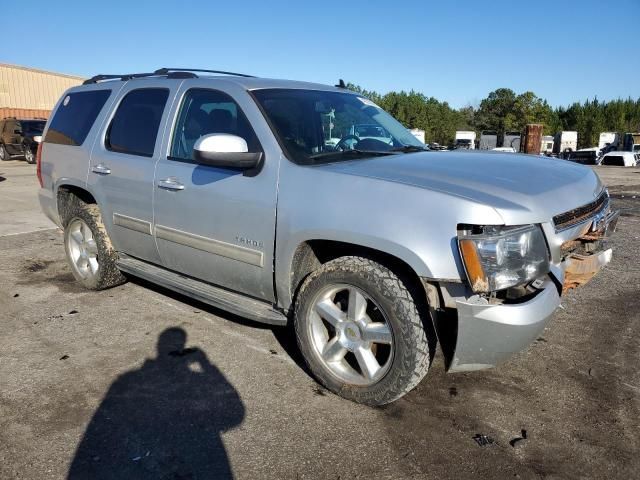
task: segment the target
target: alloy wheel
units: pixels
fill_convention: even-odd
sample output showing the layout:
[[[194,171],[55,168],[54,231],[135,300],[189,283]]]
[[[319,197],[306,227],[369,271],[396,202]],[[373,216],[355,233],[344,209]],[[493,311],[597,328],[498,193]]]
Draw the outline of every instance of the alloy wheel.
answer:
[[[362,386],[373,385],[382,379],[391,367],[394,351],[393,332],[385,314],[368,294],[355,286],[344,284],[334,284],[326,287],[316,296],[309,313],[309,333],[315,353],[326,369],[344,383]]]
[[[77,273],[84,279],[91,279],[97,274],[99,266],[97,255],[98,252],[97,245],[92,232],[88,225],[82,219],[76,218],[68,224],[69,234],[67,237],[67,246],[72,266]]]

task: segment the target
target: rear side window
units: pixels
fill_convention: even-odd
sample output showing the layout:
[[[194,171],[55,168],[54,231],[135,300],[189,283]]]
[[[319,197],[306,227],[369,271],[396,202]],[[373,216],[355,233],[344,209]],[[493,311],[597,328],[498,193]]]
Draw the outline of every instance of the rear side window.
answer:
[[[89,132],[102,108],[111,94],[111,90],[94,90],[90,91],[75,92],[66,95],[56,111],[50,125],[45,138],[45,142],[65,145],[78,146],[84,142]]]
[[[107,149],[117,152],[149,157],[153,156],[155,144],[162,116],[169,94],[169,89],[150,88],[133,90],[126,95],[121,102],[115,114],[107,132],[106,145]]]

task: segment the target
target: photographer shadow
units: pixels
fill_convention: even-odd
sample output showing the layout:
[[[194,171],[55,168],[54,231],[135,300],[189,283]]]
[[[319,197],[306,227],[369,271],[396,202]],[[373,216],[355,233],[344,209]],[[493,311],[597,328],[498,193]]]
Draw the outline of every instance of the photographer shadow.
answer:
[[[143,478],[192,479],[224,479],[234,477],[220,433],[240,426],[244,417],[244,406],[237,392],[218,369],[210,363],[205,353],[198,348],[185,348],[187,334],[182,328],[169,328],[160,334],[157,345],[157,358],[147,359],[141,368],[125,373],[115,380],[90,422],[78,447],[68,473],[68,479],[126,479]]]

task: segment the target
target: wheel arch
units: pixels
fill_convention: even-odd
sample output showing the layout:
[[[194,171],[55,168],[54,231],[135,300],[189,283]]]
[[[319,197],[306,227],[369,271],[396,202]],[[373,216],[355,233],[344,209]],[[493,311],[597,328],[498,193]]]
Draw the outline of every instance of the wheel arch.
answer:
[[[83,186],[69,182],[70,183],[60,183],[56,188],[56,203],[58,215],[61,223],[64,228],[68,220],[68,213],[75,202],[80,201],[87,204],[97,204],[95,197],[85,186]]]
[[[375,261],[388,268],[401,278],[423,306],[428,306],[427,295],[419,274],[415,266],[416,259],[408,259],[365,245],[337,240],[321,239],[309,239],[298,244],[288,264],[288,280],[284,288],[285,292],[281,289],[279,297],[282,307],[288,310],[293,307],[300,287],[307,276],[325,263],[339,257],[348,256],[358,256],[368,258]]]

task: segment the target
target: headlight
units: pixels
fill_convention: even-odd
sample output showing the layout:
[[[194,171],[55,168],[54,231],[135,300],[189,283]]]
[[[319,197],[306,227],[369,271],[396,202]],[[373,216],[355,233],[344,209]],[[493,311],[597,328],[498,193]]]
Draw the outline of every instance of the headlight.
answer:
[[[36,136],[34,136],[33,139],[36,143],[41,143],[42,139],[42,136],[38,135]]]
[[[468,279],[474,292],[485,293],[500,290],[527,283],[549,272],[549,256],[546,243],[541,228],[535,225],[527,225],[516,227],[492,226],[483,227],[481,233],[466,230],[459,233],[458,238],[460,252],[463,260]]]

